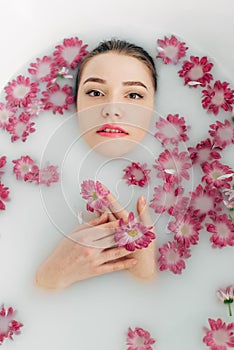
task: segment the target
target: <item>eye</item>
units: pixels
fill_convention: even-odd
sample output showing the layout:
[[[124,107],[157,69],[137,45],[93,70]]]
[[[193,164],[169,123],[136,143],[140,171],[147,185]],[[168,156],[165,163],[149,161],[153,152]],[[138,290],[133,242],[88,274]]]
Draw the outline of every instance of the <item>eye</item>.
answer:
[[[133,92],[134,93],[129,93],[128,95],[130,99],[142,99],[143,97],[141,94]]]
[[[90,90],[86,92],[86,94],[92,97],[95,97],[104,96],[104,94],[97,90],[93,90],[95,89],[91,90]]]

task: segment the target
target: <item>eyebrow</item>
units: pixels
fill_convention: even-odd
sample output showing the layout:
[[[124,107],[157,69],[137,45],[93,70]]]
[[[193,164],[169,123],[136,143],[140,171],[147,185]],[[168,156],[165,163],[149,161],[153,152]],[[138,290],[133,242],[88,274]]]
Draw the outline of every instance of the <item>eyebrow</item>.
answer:
[[[146,86],[146,85],[139,81],[126,81],[122,83],[122,85],[127,86],[141,86],[145,88],[147,90],[149,89]],[[94,82],[102,84],[106,84],[107,83],[106,80],[96,77],[91,77],[87,79],[86,79],[83,84],[83,85],[87,83],[88,82]]]

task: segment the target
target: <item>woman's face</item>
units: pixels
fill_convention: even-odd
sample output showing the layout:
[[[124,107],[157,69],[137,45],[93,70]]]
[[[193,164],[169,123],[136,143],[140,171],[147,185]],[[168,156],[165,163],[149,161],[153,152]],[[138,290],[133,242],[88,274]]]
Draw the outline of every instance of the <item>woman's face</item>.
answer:
[[[136,58],[114,52],[108,52],[96,56],[90,59],[85,65],[80,78],[77,100],[78,121],[82,135],[89,146],[93,148],[98,152],[108,157],[117,157],[129,152],[140,142],[147,132],[152,116],[155,92],[151,74],[148,67]]]

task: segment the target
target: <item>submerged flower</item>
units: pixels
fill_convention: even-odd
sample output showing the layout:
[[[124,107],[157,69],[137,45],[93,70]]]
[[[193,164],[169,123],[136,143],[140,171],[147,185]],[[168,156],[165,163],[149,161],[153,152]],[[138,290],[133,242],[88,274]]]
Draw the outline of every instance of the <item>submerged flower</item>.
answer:
[[[58,167],[56,166],[50,165],[38,171],[37,183],[40,184],[45,184],[46,186],[50,186],[51,184],[59,181],[59,174],[57,170]]]
[[[15,114],[17,112],[17,108],[7,104],[4,104],[0,102],[0,128],[5,129],[8,124],[9,118],[12,118]]]
[[[21,330],[19,329],[24,325],[15,320],[15,316],[16,312],[11,306],[7,309],[6,309],[3,304],[0,309],[0,345],[8,338],[12,340],[13,340],[13,335],[15,335],[20,334]]]
[[[7,131],[12,135],[11,137],[11,141],[13,142],[19,139],[21,139],[24,143],[31,132],[32,134],[36,130],[32,127],[36,124],[32,122],[31,123],[30,117],[29,115],[22,112],[18,118],[14,117],[15,118],[9,118],[9,122],[6,128]]]
[[[181,141],[185,142],[189,139],[186,133],[187,129],[184,118],[182,116],[180,119],[178,114],[173,115],[169,114],[166,119],[166,120],[160,117],[159,121],[157,122],[156,123],[156,127],[159,131],[155,134],[155,137],[159,139],[163,145],[170,143],[174,145],[179,145],[177,144]]]
[[[146,186],[150,180],[150,178],[149,174],[151,170],[149,169],[147,169],[147,164],[145,163],[141,165],[139,162],[132,162],[130,166],[126,167],[124,170],[125,174],[122,179],[126,179],[128,185],[136,185],[142,187]]]
[[[184,82],[190,86],[195,88],[199,85],[203,86],[203,87],[213,79],[213,78],[212,74],[208,73],[214,65],[208,61],[207,57],[203,57],[201,58],[193,56],[190,56],[190,61],[185,61],[183,64],[182,69],[178,72],[179,76],[184,78]]]
[[[214,146],[209,138],[206,139],[197,144],[195,148],[189,147],[188,150],[190,154],[190,158],[191,158],[193,164],[198,163],[202,165],[204,162],[209,161],[215,159],[219,159],[222,157],[221,156],[217,151],[217,149],[214,149]]]
[[[29,78],[21,75],[14,80],[8,83],[8,85],[4,88],[6,92],[6,100],[13,106],[26,107],[31,101],[31,99],[36,98],[37,92],[39,91],[38,87],[38,83],[36,82],[31,83]]]
[[[189,258],[190,256],[190,250],[174,241],[169,241],[159,248],[160,256],[158,260],[159,263],[159,267],[160,271],[169,270],[175,274],[181,274],[182,270],[186,267],[184,259]]]
[[[227,324],[220,319],[214,320],[209,318],[208,320],[210,327],[210,328],[205,327],[204,329],[206,333],[206,334],[203,338],[203,342],[212,350],[228,350],[229,347],[234,347],[234,323],[231,323]]]
[[[233,246],[234,244],[234,227],[232,224],[232,220],[225,214],[217,216],[211,218],[213,222],[212,224],[206,224],[207,231],[212,233],[212,235],[210,238],[210,242],[212,243],[212,247],[215,248],[221,248],[227,246]]]
[[[178,153],[178,148],[174,148],[171,152],[167,149],[159,155],[159,156],[154,167],[158,172],[157,176],[164,179],[167,183],[172,183],[176,182],[177,183],[181,182],[182,178],[189,180],[190,176],[189,175],[188,169],[192,167],[192,164],[190,160],[188,152],[184,152]]]
[[[218,121],[217,120],[215,124],[210,125],[210,128],[214,130],[209,130],[210,135],[213,137],[213,142],[215,147],[219,147],[219,148],[223,149],[228,145],[232,143],[234,143],[234,129],[233,127],[228,120],[225,120],[224,123],[222,123]]]
[[[188,214],[182,215],[179,214],[176,218],[176,221],[168,223],[168,229],[173,232],[175,233],[174,238],[179,244],[184,245],[187,249],[192,244],[194,245],[198,243],[199,237],[199,232],[201,229],[200,221],[196,218],[195,217]]]
[[[0,210],[5,210],[6,206],[5,208],[5,204],[4,202],[8,200],[9,194],[9,188],[4,186],[5,185],[0,182]]]
[[[55,59],[58,65],[58,66],[65,67],[69,67],[73,69],[75,69],[82,58],[84,56],[88,53],[86,49],[88,45],[83,45],[82,47],[82,40],[80,40],[76,37],[72,38],[64,39],[63,44],[61,45],[56,46],[56,50],[57,49],[54,53]]]
[[[121,217],[119,223],[119,227],[115,228],[114,238],[116,243],[120,247],[125,247],[128,251],[133,251],[137,248],[138,249],[146,248],[151,242],[155,238],[155,234],[149,230],[153,227],[148,227],[144,225],[140,222],[136,222],[134,216],[133,212],[130,212],[128,216],[128,222],[126,225]]]
[[[41,59],[39,58],[35,59],[38,61],[35,63],[31,63],[28,72],[33,75],[33,76],[36,81],[47,82],[51,80],[55,77],[57,69],[55,66],[55,62],[54,61],[51,57],[47,56],[45,56]]]
[[[162,58],[162,59],[165,64],[172,63],[177,64],[180,59],[186,55],[186,51],[188,48],[186,47],[184,42],[181,42],[173,35],[169,38],[165,36],[164,40],[158,39],[157,42],[159,54],[158,53],[157,58]]]
[[[166,211],[171,215],[174,215],[179,212],[183,211],[187,208],[188,204],[189,198],[181,196],[185,190],[181,187],[177,187],[175,188],[171,186],[158,186],[154,188],[154,191],[153,198],[150,202],[149,206],[154,209],[155,213],[162,213]]]
[[[216,81],[213,87],[209,85],[206,90],[203,90],[202,105],[204,109],[207,109],[207,111],[217,115],[219,111],[219,108],[221,108],[225,111],[232,111],[233,109],[232,105],[234,102],[234,90],[232,90],[228,87],[229,83],[225,82]]]
[[[13,169],[14,175],[15,173],[17,179],[20,180],[26,180],[26,178],[25,176],[30,173],[30,174],[34,174],[34,178],[36,178],[39,169],[38,167],[32,159],[28,156],[21,156],[21,158],[11,161],[16,165],[14,165]]]
[[[93,210],[101,212],[105,210],[105,208],[109,206],[109,202],[107,199],[108,194],[109,195],[110,191],[103,188],[102,184],[98,181],[89,180],[85,180],[81,185],[81,192],[82,198],[86,199],[87,201],[87,210],[88,210],[92,212],[95,211]]]
[[[44,103],[43,105],[42,101],[38,100],[34,100],[30,103],[29,103],[25,110],[26,111],[28,115],[30,115],[31,118],[38,116],[44,109]]]
[[[217,161],[214,161],[211,163],[206,162],[202,164],[202,169],[205,174],[207,174],[202,177],[202,181],[206,181],[206,183],[210,186],[214,186],[218,188],[222,187],[229,188],[230,188],[230,184],[228,182],[232,181],[233,170],[227,166],[222,164]]]
[[[127,350],[153,350],[152,346],[151,345],[155,343],[155,341],[151,336],[149,332],[141,328],[137,327],[133,330],[129,327],[127,337],[126,343],[128,347]]]
[[[52,110],[53,114],[57,113],[63,114],[63,110],[68,110],[68,105],[73,103],[74,101],[74,95],[70,93],[73,91],[71,86],[66,85],[61,88],[56,82],[54,85],[50,87],[47,91],[43,91],[42,93],[44,97],[40,100],[44,103],[44,109],[47,110]]]
[[[234,299],[234,286],[231,285],[225,288],[226,289],[219,288],[217,292],[217,296],[219,300],[223,302],[224,304],[228,305],[229,315],[230,316],[232,316],[231,304],[233,303]]]

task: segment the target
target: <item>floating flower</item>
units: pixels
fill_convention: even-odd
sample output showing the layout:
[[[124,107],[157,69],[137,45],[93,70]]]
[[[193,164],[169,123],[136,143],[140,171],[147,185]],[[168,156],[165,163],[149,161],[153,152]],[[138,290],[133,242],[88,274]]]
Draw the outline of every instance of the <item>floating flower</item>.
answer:
[[[233,127],[228,120],[225,120],[224,123],[222,123],[218,121],[217,120],[215,124],[210,125],[210,128],[214,130],[209,130],[210,135],[213,137],[213,140],[215,147],[219,147],[219,148],[223,149],[228,145],[232,143],[234,143],[234,129]]]
[[[16,312],[11,306],[7,309],[4,308],[3,304],[0,309],[0,345],[2,345],[5,339],[9,338],[9,339],[13,340],[13,335],[15,335],[20,334],[21,330],[19,329],[24,325],[15,320],[15,316]]]
[[[186,267],[184,259],[189,258],[190,256],[190,250],[174,241],[169,241],[159,248],[160,256],[158,260],[159,263],[159,267],[160,271],[169,270],[175,274],[181,274],[182,270]]]
[[[233,174],[233,170],[227,166],[222,164],[217,161],[214,161],[211,163],[206,162],[202,164],[202,169],[205,174],[207,174],[202,177],[202,181],[206,181],[206,183],[210,186],[214,186],[218,188],[222,187],[229,188],[230,188],[230,184],[229,183],[232,179]]]
[[[6,99],[9,103],[12,106],[27,107],[27,106],[31,101],[31,99],[36,98],[37,92],[39,91],[38,87],[38,83],[36,82],[31,83],[29,78],[21,75],[14,80],[8,83],[8,85],[4,88],[7,94]]]
[[[50,81],[56,76],[57,68],[55,67],[55,63],[53,59],[52,58],[48,56],[44,56],[42,59],[38,58],[35,60],[38,62],[34,63],[31,63],[28,72],[33,75],[34,79],[37,81],[46,82]]]
[[[204,109],[207,109],[207,111],[217,115],[219,111],[219,108],[221,108],[225,111],[232,111],[233,109],[232,105],[234,102],[234,90],[232,90],[228,87],[229,83],[225,82],[216,81],[213,87],[209,85],[208,85],[207,89],[202,91],[203,92],[202,101],[202,105]]]
[[[217,294],[218,299],[228,306],[229,314],[229,316],[232,316],[231,304],[233,303],[234,299],[234,286],[230,285],[224,289],[220,288],[218,289]]]
[[[186,47],[184,42],[181,42],[173,35],[169,38],[165,36],[164,40],[158,39],[157,42],[159,54],[158,54],[157,58],[162,58],[162,59],[165,64],[172,63],[177,64],[180,59],[186,55],[186,51],[188,48]]]
[[[222,191],[224,199],[223,200],[224,205],[229,209],[234,209],[234,188],[232,189],[223,189]]]
[[[42,101],[38,100],[34,100],[30,103],[29,103],[25,110],[28,115],[30,115],[31,118],[36,117],[44,110],[44,103],[43,105]]]
[[[123,171],[125,172],[125,174],[122,178],[128,180],[126,181],[128,185],[136,185],[140,187],[144,187],[145,186],[149,183],[150,179],[150,178],[149,174],[151,170],[149,169],[147,169],[147,164],[145,163],[141,165],[139,162],[132,162],[130,166],[126,167]]]
[[[204,162],[209,161],[215,159],[219,159],[222,157],[221,156],[217,151],[219,150],[215,149],[214,150],[214,146],[209,138],[206,139],[197,144],[195,148],[189,147],[188,150],[190,154],[190,158],[191,158],[193,164],[198,163],[202,165]]]
[[[26,175],[30,173],[33,174],[34,174],[34,179],[37,177],[39,169],[38,167],[32,159],[28,156],[21,156],[21,158],[11,161],[15,164],[13,168],[13,171],[16,176],[17,179],[20,180],[26,180]]]
[[[154,209],[155,213],[162,213],[166,211],[167,211],[169,215],[176,215],[176,213],[183,211],[187,208],[189,199],[190,198],[184,197],[182,195],[184,191],[183,187],[178,187],[174,188],[171,186],[158,186],[154,188],[154,191],[153,198],[150,202],[149,206]]]
[[[32,127],[36,124],[32,122],[31,123],[30,116],[27,114],[22,112],[18,118],[14,117],[15,118],[9,118],[9,121],[7,126],[6,129],[11,135],[12,133],[11,140],[13,142],[17,140],[20,139],[24,142],[25,142],[29,134],[35,132],[35,129]]]
[[[9,194],[9,188],[4,186],[0,181],[0,210],[5,210],[5,204],[4,202],[8,200]]]
[[[167,149],[159,155],[155,165],[153,167],[158,170],[158,172],[157,177],[162,178],[168,183],[172,183],[176,182],[177,183],[181,182],[182,178],[189,180],[190,176],[187,170],[192,167],[192,164],[190,160],[188,152],[184,152],[178,153],[178,148],[174,148],[171,152]]]
[[[82,58],[84,56],[88,53],[86,49],[88,45],[83,45],[82,47],[82,40],[80,40],[76,37],[72,38],[64,39],[63,44],[64,45],[60,45],[56,46],[56,50],[57,49],[54,53],[55,59],[58,65],[58,66],[65,67],[69,67],[73,69],[75,69]]]
[[[6,156],[2,156],[1,158],[0,156],[0,169],[4,167],[5,166],[7,161],[6,160]],[[5,172],[0,171],[0,176]]]
[[[187,213],[188,214],[182,215],[179,214],[174,222],[170,222],[168,225],[168,229],[173,232],[175,233],[174,238],[179,244],[184,245],[188,249],[191,244],[193,245],[197,244],[197,243],[199,239],[199,232],[202,228],[198,219],[194,217]]]
[[[102,184],[98,181],[89,180],[85,180],[81,185],[81,192],[82,198],[86,199],[88,201],[87,206],[87,210],[91,211],[92,212],[95,210],[101,212],[105,210],[105,208],[109,206],[109,202],[107,199],[108,194],[109,195],[110,191],[103,188]]]
[[[9,118],[13,117],[17,111],[17,108],[7,104],[4,104],[0,102],[0,128],[5,129],[8,124],[8,122]]]
[[[121,217],[119,223],[119,227],[115,228],[114,238],[116,243],[120,247],[125,247],[128,251],[133,251],[136,249],[140,249],[148,247],[152,240],[155,239],[155,234],[149,230],[153,227],[148,227],[144,225],[140,222],[136,222],[134,216],[133,212],[130,212],[128,216],[128,222],[126,225]]]
[[[74,101],[74,96],[75,95],[71,94],[72,88],[71,86],[66,85],[61,88],[56,82],[54,85],[50,87],[47,91],[43,91],[42,93],[44,97],[40,100],[44,103],[44,110],[52,110],[53,114],[57,113],[63,114],[63,110],[68,110],[68,105],[73,103]]]
[[[49,186],[52,184],[50,183],[55,183],[59,181],[59,174],[57,170],[58,167],[56,166],[50,165],[40,170],[39,171],[37,179],[38,184],[46,184],[44,185]]]
[[[220,319],[214,320],[209,318],[208,320],[210,327],[210,328],[205,327],[204,329],[206,333],[206,334],[203,339],[203,342],[212,350],[228,350],[229,347],[234,347],[234,323],[231,323],[227,324]]]
[[[151,336],[149,332],[141,328],[137,327],[133,330],[129,327],[127,337],[126,343],[128,347],[127,350],[153,350],[152,346],[151,345],[155,343],[155,341]]]
[[[178,71],[179,76],[184,78],[184,82],[190,86],[196,88],[199,84],[203,87],[213,79],[213,75],[209,73],[213,66],[213,64],[208,61],[207,57],[205,57],[205,56],[201,58],[193,56],[190,56],[190,61],[185,61],[183,64],[182,69]]]
[[[211,218],[213,222],[213,224],[206,224],[207,231],[212,233],[212,235],[210,238],[210,242],[212,243],[212,247],[215,248],[221,248],[227,246],[233,246],[234,244],[234,227],[232,224],[232,220],[225,214],[217,216]]]
[[[185,142],[189,139],[186,133],[187,129],[187,126],[185,125],[185,121],[183,117],[179,118],[179,114],[177,114],[173,115],[169,114],[166,119],[166,120],[160,117],[159,121],[157,122],[156,123],[156,127],[159,131],[154,136],[160,140],[163,146],[169,143],[170,143],[174,145],[179,145],[177,144],[181,141]]]

